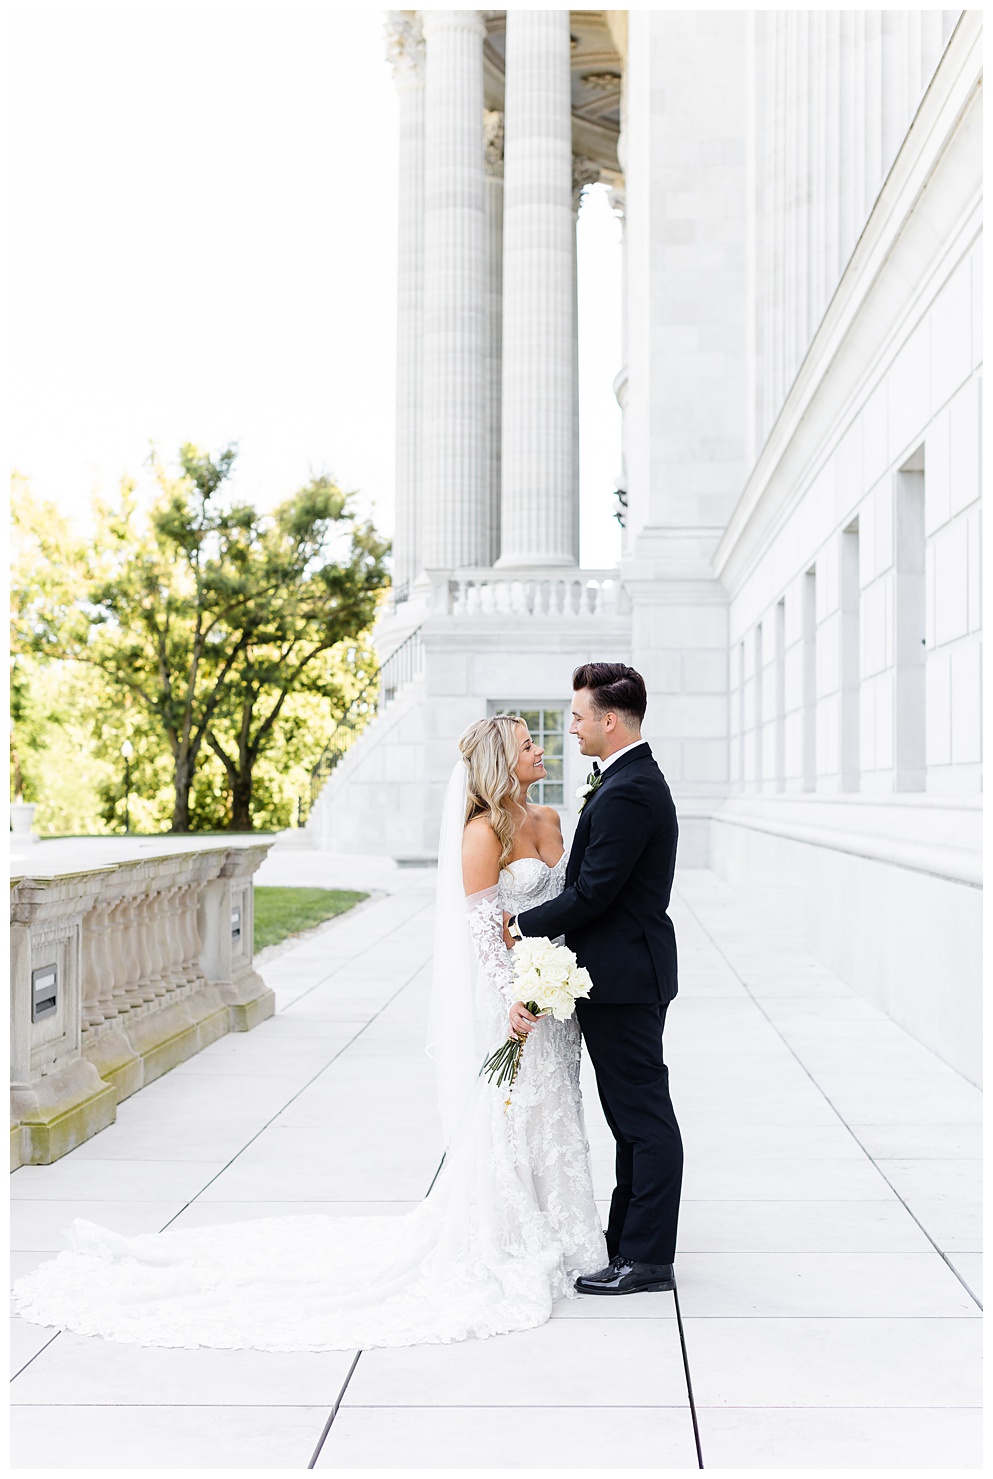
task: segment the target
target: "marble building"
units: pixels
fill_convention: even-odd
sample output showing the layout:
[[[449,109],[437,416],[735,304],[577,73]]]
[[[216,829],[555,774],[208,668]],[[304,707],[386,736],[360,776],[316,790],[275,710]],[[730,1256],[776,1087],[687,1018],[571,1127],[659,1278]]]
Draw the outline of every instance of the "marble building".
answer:
[[[981,11],[393,11],[387,37],[401,104],[395,590],[377,633],[388,703],[328,779],[307,826],[322,847],[430,858],[455,737],[480,712],[522,711],[546,744],[550,762],[542,797],[569,817],[585,767],[566,736],[570,669],[591,657],[627,660],[644,672],[651,696],[646,730],[680,810],[682,866],[708,866],[801,923],[813,953],[971,1080],[979,1081],[981,741]],[[624,349],[614,385],[624,420],[618,463],[625,533],[617,569],[579,568],[576,223],[584,185],[603,180],[624,226]]]

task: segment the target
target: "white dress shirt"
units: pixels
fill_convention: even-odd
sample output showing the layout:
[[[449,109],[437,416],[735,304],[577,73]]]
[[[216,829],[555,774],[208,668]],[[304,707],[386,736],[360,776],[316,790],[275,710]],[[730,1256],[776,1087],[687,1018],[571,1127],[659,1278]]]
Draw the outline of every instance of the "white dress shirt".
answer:
[[[616,751],[606,759],[597,760],[597,764],[602,775],[611,764],[634,748],[645,743],[644,739],[640,739]]]

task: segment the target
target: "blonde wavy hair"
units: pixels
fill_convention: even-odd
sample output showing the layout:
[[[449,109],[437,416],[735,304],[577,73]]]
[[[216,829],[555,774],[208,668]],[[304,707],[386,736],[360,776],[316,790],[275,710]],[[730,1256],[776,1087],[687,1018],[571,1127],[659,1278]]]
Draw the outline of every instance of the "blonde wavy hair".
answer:
[[[517,715],[498,715],[473,723],[460,738],[459,747],[468,770],[465,824],[484,814],[501,844],[500,867],[504,866],[513,852],[518,809],[527,801],[516,773],[519,756],[518,726],[526,723]]]

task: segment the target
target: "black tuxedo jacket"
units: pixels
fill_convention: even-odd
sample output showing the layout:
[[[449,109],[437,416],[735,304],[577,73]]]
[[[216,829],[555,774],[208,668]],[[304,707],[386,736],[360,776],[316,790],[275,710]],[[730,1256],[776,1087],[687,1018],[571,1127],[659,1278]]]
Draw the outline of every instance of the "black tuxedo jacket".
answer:
[[[567,867],[565,890],[556,898],[516,916],[522,935],[554,937],[561,934],[592,978],[591,1004],[669,1003],[677,993],[677,961],[674,929],[667,913],[674,871],[678,830],[674,805],[667,785],[647,743],[642,743],[608,766],[600,786],[590,797],[580,815]]]

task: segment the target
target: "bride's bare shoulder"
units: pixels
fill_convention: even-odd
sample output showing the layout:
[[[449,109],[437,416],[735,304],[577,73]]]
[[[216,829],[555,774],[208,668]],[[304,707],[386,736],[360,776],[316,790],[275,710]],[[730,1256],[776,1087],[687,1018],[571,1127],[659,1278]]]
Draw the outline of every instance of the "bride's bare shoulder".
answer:
[[[463,883],[467,896],[492,887],[499,881],[501,844],[484,815],[470,820],[464,829],[462,848]]]
[[[477,816],[467,823],[464,830],[462,847],[463,857],[472,857],[487,858],[491,855],[498,858],[502,849],[500,841],[490,824],[487,816]]]

